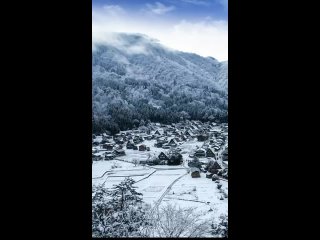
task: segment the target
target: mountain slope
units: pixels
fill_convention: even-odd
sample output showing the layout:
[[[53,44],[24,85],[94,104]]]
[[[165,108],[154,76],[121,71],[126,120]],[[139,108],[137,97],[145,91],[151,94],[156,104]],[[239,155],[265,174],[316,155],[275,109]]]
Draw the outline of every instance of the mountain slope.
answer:
[[[107,129],[115,131],[132,127],[134,118],[136,123],[142,120],[169,122],[177,121],[181,118],[187,118],[205,120],[216,118],[225,119],[227,115],[227,72],[228,66],[227,62],[219,62],[211,57],[205,58],[195,54],[177,51],[164,47],[155,40],[144,35],[119,33],[110,35],[103,44],[94,45],[92,64],[93,92],[93,103],[94,131],[101,131]]]

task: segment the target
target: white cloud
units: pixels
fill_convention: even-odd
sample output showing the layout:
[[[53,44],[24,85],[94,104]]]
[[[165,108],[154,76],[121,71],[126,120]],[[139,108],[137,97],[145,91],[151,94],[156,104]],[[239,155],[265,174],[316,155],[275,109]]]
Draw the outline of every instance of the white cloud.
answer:
[[[163,4],[159,2],[156,2],[154,5],[150,4],[146,4],[147,8],[153,13],[159,15],[161,15],[174,10],[176,8],[173,6],[166,6]]]
[[[125,11],[121,6],[117,5],[104,5],[103,8],[106,13],[107,14],[116,16],[125,14]]]
[[[132,16],[125,12],[114,14],[114,12],[108,14],[104,11],[99,11],[93,10],[93,23],[92,27],[93,31],[93,45],[98,42],[106,42],[119,45],[116,46],[122,46],[118,39],[109,32],[141,33],[150,36],[151,38],[158,39],[160,43],[170,48],[182,51],[195,53],[205,57],[210,56],[222,61],[228,60],[228,23],[225,21],[217,21],[209,17],[205,18],[201,21],[189,21],[183,20],[174,22],[170,21],[165,21],[166,19],[146,19],[144,15],[140,16],[140,18]],[[135,46],[130,48],[123,46],[127,48],[128,53],[143,53],[148,54],[142,45],[140,46]]]
[[[179,50],[189,52],[193,52],[203,56],[211,56],[221,61],[228,59],[228,29],[227,22],[223,21],[204,20],[200,22],[194,22],[182,21],[178,24],[174,25],[169,34],[169,37],[163,37],[161,42],[166,45]]]
[[[210,5],[210,1],[200,0],[182,0],[183,2],[192,4],[197,5],[208,6]]]

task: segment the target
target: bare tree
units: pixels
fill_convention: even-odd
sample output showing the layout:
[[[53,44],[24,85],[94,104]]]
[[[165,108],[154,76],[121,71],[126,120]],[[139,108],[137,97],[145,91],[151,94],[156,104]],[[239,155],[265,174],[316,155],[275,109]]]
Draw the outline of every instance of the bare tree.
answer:
[[[210,222],[200,219],[201,213],[196,213],[194,208],[191,207],[187,208],[181,208],[174,205],[169,204],[159,209],[155,209],[152,219],[153,235],[157,237],[175,238],[182,237],[202,237],[207,235],[210,229]]]

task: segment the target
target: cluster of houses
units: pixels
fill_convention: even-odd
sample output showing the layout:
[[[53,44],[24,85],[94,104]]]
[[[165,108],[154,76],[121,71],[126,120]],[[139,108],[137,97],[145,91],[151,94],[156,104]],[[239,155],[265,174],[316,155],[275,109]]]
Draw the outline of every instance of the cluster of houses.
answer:
[[[212,181],[218,180],[220,176],[221,177],[227,179],[228,177],[228,168],[222,168],[220,164],[215,160],[211,161],[204,166],[204,169],[202,163],[197,159],[192,160],[194,161],[189,162],[189,165],[192,179],[193,178],[199,178],[200,176],[200,172],[202,172],[206,173],[206,178],[212,179]]]
[[[224,144],[227,138],[227,124],[217,124],[213,122],[209,122],[203,123],[199,121],[186,121],[167,125],[156,123],[152,123],[147,126],[143,126],[133,130],[123,131],[113,136],[105,132],[102,136],[93,136],[93,143],[92,161],[103,160],[110,160],[120,156],[126,155],[125,149],[130,149],[138,151],[150,151],[151,149],[143,142],[147,140],[155,140],[155,143],[153,147],[165,149],[154,159],[146,161],[139,161],[143,164],[155,164],[178,165],[182,163],[182,156],[179,152],[182,150],[178,146],[187,140],[196,139],[200,142],[203,142],[203,146],[195,150],[195,152],[188,157],[193,158],[201,158],[203,157],[216,159],[217,151],[219,151]],[[227,154],[222,157],[227,160]]]

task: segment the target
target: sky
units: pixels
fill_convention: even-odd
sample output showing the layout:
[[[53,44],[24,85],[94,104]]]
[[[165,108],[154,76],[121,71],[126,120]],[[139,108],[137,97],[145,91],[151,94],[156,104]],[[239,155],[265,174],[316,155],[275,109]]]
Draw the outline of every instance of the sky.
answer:
[[[182,51],[195,53],[205,57],[210,56],[222,61],[228,60],[228,0],[125,0],[92,0],[92,15],[93,43],[101,41],[106,33],[111,32],[141,33],[157,39],[164,45],[171,48]]]

